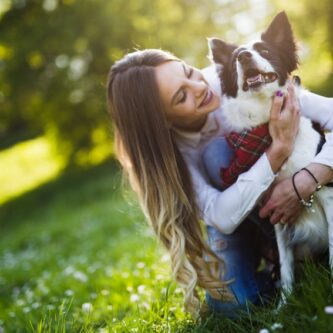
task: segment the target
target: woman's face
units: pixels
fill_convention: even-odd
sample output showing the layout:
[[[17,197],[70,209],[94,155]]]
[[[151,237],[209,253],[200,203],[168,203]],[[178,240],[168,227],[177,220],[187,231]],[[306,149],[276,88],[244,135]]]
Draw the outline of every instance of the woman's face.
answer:
[[[187,130],[191,130],[195,131],[200,129],[205,122],[207,114],[216,109],[220,104],[220,95],[210,87],[199,70],[189,66],[183,62],[177,61],[170,61],[160,65],[155,68],[157,82],[163,104],[165,108],[166,116],[168,120],[173,126]]]

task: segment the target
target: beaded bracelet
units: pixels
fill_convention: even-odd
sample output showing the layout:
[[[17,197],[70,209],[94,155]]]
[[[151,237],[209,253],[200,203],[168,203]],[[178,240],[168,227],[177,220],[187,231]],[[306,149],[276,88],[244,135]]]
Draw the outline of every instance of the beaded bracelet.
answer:
[[[316,191],[319,191],[322,187],[321,183],[320,185],[317,179],[313,174],[311,171],[306,168],[302,168],[302,169],[294,173],[294,174],[292,177],[292,181],[293,187],[295,191],[300,203],[304,206],[308,208],[311,208],[314,200],[314,196],[315,195],[311,194],[309,200],[307,201],[304,200],[300,195],[296,187],[295,181],[295,177],[299,172],[303,170],[307,172],[312,178],[316,183]]]
[[[309,200],[307,201],[302,198],[299,193],[296,187],[295,180],[295,176],[302,170],[295,172],[292,177],[292,181],[293,187],[298,198],[300,203],[304,206],[308,208],[311,208],[314,200],[314,196],[315,195],[311,194]]]
[[[322,186],[318,181],[316,177],[315,177],[311,171],[304,167],[305,168],[300,169],[306,171],[313,179],[316,183],[317,187],[316,185],[316,191],[319,191],[322,187]]]

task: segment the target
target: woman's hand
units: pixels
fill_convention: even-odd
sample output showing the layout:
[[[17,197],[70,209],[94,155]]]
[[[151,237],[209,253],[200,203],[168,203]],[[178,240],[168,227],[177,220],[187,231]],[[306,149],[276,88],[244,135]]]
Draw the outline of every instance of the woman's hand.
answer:
[[[300,117],[300,109],[293,85],[289,85],[288,90],[288,95],[284,100],[283,96],[278,94],[274,97],[270,114],[269,131],[272,138],[272,143],[266,153],[271,165],[273,172],[276,173],[281,167],[284,162],[289,156],[293,148],[299,125]]]
[[[288,178],[272,186],[271,190],[266,194],[263,200],[263,206],[260,210],[259,214],[261,218],[264,218],[270,216],[270,222],[274,224],[282,221],[289,224],[296,222],[303,209],[306,209],[300,203],[292,184],[291,178]],[[315,192],[317,185],[307,171],[301,170],[295,177],[295,184],[301,198],[308,201],[311,194]],[[329,167],[321,164],[313,163],[306,167],[313,173],[320,184],[324,185],[331,181],[333,177],[333,170]]]
[[[300,215],[302,211],[302,207],[296,194],[293,187],[292,182],[290,178],[284,180],[273,185],[267,194],[263,197],[263,206],[259,212],[259,217],[264,218],[270,216],[270,221],[273,225],[279,222],[291,224],[295,222]]]

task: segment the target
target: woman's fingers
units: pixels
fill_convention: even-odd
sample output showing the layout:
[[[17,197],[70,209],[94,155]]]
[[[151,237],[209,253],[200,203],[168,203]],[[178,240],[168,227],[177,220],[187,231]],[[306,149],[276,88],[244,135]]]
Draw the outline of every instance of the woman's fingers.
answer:
[[[270,193],[263,207],[259,210],[259,215],[261,218],[270,217],[270,222],[273,224],[280,222],[282,218],[282,220],[289,224],[295,222],[300,215],[303,207],[299,203],[298,197],[296,195],[290,178],[289,178],[273,185]]]
[[[288,225],[294,224],[299,216],[300,215],[291,215],[286,212],[284,212],[280,210],[277,210],[273,212],[270,218],[270,223],[274,225],[275,224],[279,223],[286,224],[290,224]]]
[[[270,220],[271,224],[275,224],[280,222],[282,220],[285,224],[286,220],[283,220],[283,215],[280,211],[276,210],[275,210],[270,218]]]
[[[265,218],[271,215],[274,210],[275,206],[272,201],[267,201],[264,206],[259,210],[259,214],[260,218]]]
[[[280,117],[281,110],[284,102],[284,98],[282,92],[278,91],[274,97],[273,99],[270,116],[270,119],[275,121],[279,119]]]
[[[285,102],[285,107],[284,105],[283,111],[290,111],[292,112],[294,108],[295,98],[295,93],[293,85],[289,85],[287,89],[288,90],[288,94],[287,94]]]
[[[289,85],[287,89],[288,89],[288,93],[286,98],[285,100],[285,104],[281,112],[282,114],[280,115],[289,117],[293,118],[291,120],[296,123],[296,126],[298,124],[298,120],[296,119],[300,117],[300,109],[298,99],[296,95],[295,89],[293,85]]]

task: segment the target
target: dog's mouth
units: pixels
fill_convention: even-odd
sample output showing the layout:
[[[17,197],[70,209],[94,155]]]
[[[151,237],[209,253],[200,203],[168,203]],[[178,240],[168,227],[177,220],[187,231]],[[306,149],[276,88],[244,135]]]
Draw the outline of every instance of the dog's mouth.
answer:
[[[245,73],[244,78],[244,83],[243,88],[245,91],[249,89],[254,89],[259,87],[264,84],[271,83],[277,80],[278,76],[276,72],[262,72],[257,69],[253,68],[249,68]]]

